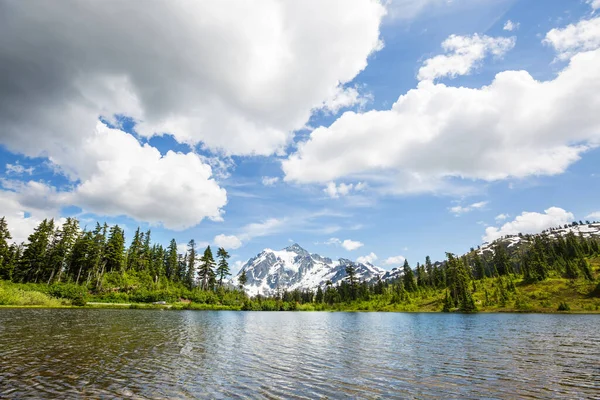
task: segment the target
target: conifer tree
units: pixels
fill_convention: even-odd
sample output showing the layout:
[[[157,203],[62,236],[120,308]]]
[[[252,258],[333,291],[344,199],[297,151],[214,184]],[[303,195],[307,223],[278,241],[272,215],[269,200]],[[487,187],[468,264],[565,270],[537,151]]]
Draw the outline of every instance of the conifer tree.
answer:
[[[107,272],[122,272],[125,266],[125,242],[124,231],[117,225],[115,225],[110,228],[104,258],[105,268]]]
[[[346,275],[346,279],[349,285],[350,297],[353,301],[354,300],[356,299],[356,272],[355,268],[353,264],[348,264],[345,268]]]
[[[9,242],[12,238],[8,229],[8,226],[4,216],[0,220],[0,279],[8,280],[12,279],[12,274],[13,266],[10,246]]]
[[[222,247],[218,249],[217,256],[219,260],[218,265],[216,272],[219,279],[218,283],[220,287],[223,285],[223,281],[227,276],[231,275],[229,268],[228,260],[230,257],[229,253]]]
[[[166,275],[169,280],[173,280],[177,273],[178,259],[177,244],[175,239],[172,239],[169,245],[165,265],[165,271]]]
[[[247,282],[247,277],[245,269],[244,271],[243,269],[238,279],[240,290],[242,290],[244,286],[245,286]]]
[[[191,288],[194,286],[194,282],[195,266],[196,257],[195,240],[193,239],[188,242],[187,265],[187,273],[185,281],[188,287]]]
[[[201,287],[204,290],[208,290],[210,287],[210,283],[211,279],[214,279],[215,273],[214,271],[215,263],[210,246],[207,246],[202,257],[200,259],[200,263],[198,271],[198,275]]]
[[[403,281],[405,290],[409,292],[417,291],[417,287],[415,281],[413,272],[409,265],[407,260],[404,261],[403,270]]]

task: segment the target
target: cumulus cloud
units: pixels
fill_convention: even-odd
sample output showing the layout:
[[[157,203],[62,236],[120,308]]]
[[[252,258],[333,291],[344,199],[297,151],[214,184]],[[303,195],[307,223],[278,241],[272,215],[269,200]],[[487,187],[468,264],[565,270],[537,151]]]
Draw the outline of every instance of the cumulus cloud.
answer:
[[[591,220],[600,220],[600,211],[595,211],[597,212],[593,212],[587,215],[585,218]]]
[[[87,210],[108,215],[123,215],[175,229],[190,227],[205,218],[220,219],[226,200],[226,192],[215,183],[213,177],[227,177],[228,155],[269,155],[282,152],[296,130],[304,127],[315,109],[335,110],[359,103],[364,99],[355,89],[344,86],[366,67],[368,56],[382,47],[378,29],[386,8],[378,2],[363,0],[321,2],[279,3],[270,1],[253,4],[240,0],[226,8],[212,2],[158,1],[138,7],[116,2],[79,2],[69,0],[52,5],[42,0],[3,3],[0,19],[0,64],[3,72],[0,81],[0,143],[10,151],[34,157],[48,157],[52,166],[66,175],[76,189],[69,200]],[[108,131],[102,120],[119,129],[124,117],[132,119],[136,133],[143,137],[170,134],[179,142],[199,145],[218,154],[220,158],[170,152],[162,156],[153,146],[136,144],[134,137],[118,129]]]
[[[214,237],[214,242],[216,246],[234,250],[242,246],[242,243],[240,239],[234,235],[228,235],[220,234]]]
[[[454,206],[450,208],[449,209],[451,213],[458,215],[470,212],[477,209],[480,209],[486,206],[489,203],[486,201],[480,201],[482,202],[478,202],[465,206],[459,206],[461,205]]]
[[[554,48],[558,54],[558,58],[562,60],[566,60],[570,58],[575,54],[580,52],[594,50],[600,48],[600,17],[591,19],[582,20],[575,24],[571,24],[563,28],[556,28],[549,31],[545,37],[544,42]]]
[[[167,228],[180,230],[196,225],[205,218],[220,220],[222,211],[227,201],[226,192],[211,177],[212,169],[195,154],[191,153],[184,154],[168,151],[163,157],[155,147],[140,144],[133,136],[116,129],[111,129],[99,122],[94,136],[87,138],[82,147],[65,154],[65,158],[53,160],[60,166],[74,173],[80,181],[67,201],[71,204],[76,204],[88,211],[103,215],[118,215],[125,214],[139,220],[162,225]]]
[[[276,184],[279,180],[279,177],[271,177],[263,176],[262,179],[262,184],[265,186],[272,186]]]
[[[327,112],[335,114],[340,110],[344,108],[348,108],[354,106],[364,107],[369,101],[372,101],[372,94],[361,94],[356,87],[351,87],[345,88],[338,85],[323,103],[321,107],[323,109]]]
[[[334,94],[351,94],[342,87],[366,67],[368,55],[381,48],[379,26],[386,9],[379,2],[366,0],[309,1],[282,3],[269,1],[252,4],[239,0],[225,8],[213,2],[157,1],[143,5],[143,9],[119,2],[86,2],[66,1],[54,4],[41,0],[3,4],[0,29],[0,62],[3,66],[0,117],[3,122],[3,142],[12,150],[35,156],[66,143],[71,145],[79,136],[92,130],[99,115],[111,119],[115,113],[135,118],[137,133],[147,136],[171,133],[179,142],[203,143],[206,148],[220,149],[229,154],[271,154],[283,148],[290,141],[290,132],[304,127],[313,109],[328,106],[322,103]],[[338,106],[347,105],[350,101],[339,96]]]
[[[365,256],[361,256],[357,258],[356,262],[358,263],[365,264],[370,263],[368,264],[373,264],[378,258],[376,254],[372,252],[371,253]]]
[[[348,239],[344,240],[343,241],[338,238],[333,237],[329,239],[323,244],[330,245],[334,245],[343,247],[344,249],[348,251],[353,251],[365,245],[361,242]]]
[[[470,36],[451,35],[441,44],[446,54],[436,56],[425,61],[419,70],[417,76],[419,80],[433,80],[445,77],[453,78],[460,75],[468,75],[489,55],[499,58],[514,47],[516,41],[515,38],[493,37],[475,34]]]
[[[600,0],[586,0],[587,3],[591,6],[593,10],[596,10],[600,8]]]
[[[512,20],[507,20],[504,26],[503,27],[504,30],[509,31],[517,30],[519,28],[520,24],[521,23],[510,21]]]
[[[506,71],[498,74],[490,85],[479,88],[453,87],[426,81],[401,96],[389,110],[374,110],[360,113],[346,112],[329,126],[316,128],[307,140],[299,144],[296,151],[282,162],[285,180],[302,183],[324,183],[341,179],[361,179],[370,183],[387,177],[396,192],[407,193],[435,191],[460,184],[456,179],[494,181],[512,177],[521,178],[530,176],[559,174],[580,158],[581,153],[600,144],[600,50],[575,54],[567,66],[552,80],[540,82],[525,71]]]
[[[361,182],[354,184],[349,184],[341,183],[337,186],[335,182],[329,182],[326,187],[323,191],[331,198],[337,198],[342,197],[348,195],[352,191],[361,191],[366,188],[366,184]]]
[[[345,239],[341,244],[342,247],[348,251],[353,251],[365,245],[359,241],[354,241],[349,239]]]
[[[405,259],[405,257],[401,255],[397,255],[399,256],[393,256],[386,258],[383,262],[384,265],[400,265],[404,263]]]
[[[520,233],[527,234],[533,234],[538,233],[546,229],[563,225],[573,221],[575,216],[570,212],[558,207],[550,207],[542,213],[532,212],[524,212],[512,221],[506,223],[500,227],[487,227],[483,239],[486,242],[491,242],[503,236],[510,235],[515,235]]]

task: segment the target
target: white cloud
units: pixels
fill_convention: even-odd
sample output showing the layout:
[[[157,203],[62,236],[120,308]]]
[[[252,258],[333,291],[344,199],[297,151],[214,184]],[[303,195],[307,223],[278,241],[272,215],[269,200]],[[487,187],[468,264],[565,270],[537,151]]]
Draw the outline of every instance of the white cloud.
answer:
[[[323,191],[328,194],[332,198],[337,198],[342,197],[348,195],[352,191],[358,192],[366,189],[367,185],[362,182],[355,184],[349,184],[341,183],[337,186],[335,182],[329,182],[326,187]]]
[[[226,192],[211,177],[212,169],[195,154],[191,153],[184,154],[168,151],[163,157],[156,148],[146,145],[141,145],[134,137],[119,130],[107,128],[104,124],[98,123],[94,136],[88,138],[80,147],[64,154],[63,158],[53,160],[56,164],[75,175],[80,181],[68,200],[70,204],[79,205],[87,211],[103,215],[128,215],[138,220],[162,225],[167,228],[180,230],[196,225],[205,218],[220,221],[222,210],[227,201]]]
[[[242,246],[242,243],[240,239],[234,235],[228,235],[220,234],[214,237],[214,242],[217,247],[222,247],[226,249],[232,249],[230,250],[236,249]]]
[[[512,20],[507,20],[504,26],[503,27],[504,30],[509,31],[517,30],[519,28],[520,24],[521,23],[515,22],[510,21]]]
[[[26,168],[21,165],[18,162],[14,164],[7,163],[5,167],[6,167],[6,174],[9,175],[13,174],[16,175],[24,175],[22,174],[32,175],[33,171],[34,171],[34,167],[30,167]]]
[[[378,258],[376,254],[372,252],[371,253],[365,256],[361,256],[357,258],[356,262],[358,263],[365,264],[370,263],[368,264],[373,264]]]
[[[143,136],[170,133],[180,142],[200,143],[211,149],[222,149],[228,154],[270,154],[282,150],[291,138],[291,132],[304,127],[312,112],[366,67],[369,55],[382,47],[378,29],[386,9],[378,1],[352,0],[285,2],[266,1],[252,4],[242,0],[231,2],[228,8],[217,2],[194,2],[171,0],[138,6],[122,3],[90,2],[74,8],[68,1],[52,4],[44,1],[12,2],[3,6],[3,16],[8,23],[0,24],[0,35],[4,40],[0,58],[4,77],[0,118],[3,122],[3,142],[12,150],[35,156],[77,142],[77,138],[92,131],[99,114],[114,121],[113,114],[130,116],[139,122],[135,129]],[[349,102],[340,98],[338,104]]]
[[[591,220],[600,220],[600,211],[596,211],[598,212],[593,212],[587,215],[585,218]]]
[[[343,240],[343,241],[337,238],[333,237],[329,239],[323,244],[330,245],[334,245],[343,247],[344,249],[348,251],[352,251],[364,246],[364,244],[359,241],[350,240],[350,239]]]
[[[596,10],[600,8],[600,0],[586,0],[587,3],[591,6],[593,10]]]
[[[389,257],[383,261],[383,264],[386,265],[398,265],[398,266],[404,263],[405,259],[405,257],[401,255],[397,255],[399,256],[393,256]]]
[[[276,184],[279,180],[279,177],[271,177],[263,176],[262,179],[262,184],[265,186],[272,186]]]
[[[496,222],[504,221],[505,220],[510,217],[510,215],[502,213],[495,217]]]
[[[445,77],[453,78],[460,75],[468,75],[489,55],[500,58],[515,46],[516,39],[512,38],[481,36],[475,34],[471,36],[450,35],[441,45],[446,54],[436,56],[425,61],[419,70],[417,76],[419,80],[433,80]]]
[[[575,215],[558,207],[550,207],[542,213],[532,212],[524,212],[512,221],[506,223],[499,228],[495,227],[490,227],[486,228],[483,238],[484,242],[491,242],[503,236],[510,235],[515,235],[520,233],[527,234],[533,234],[538,233],[546,229],[563,225],[573,221]]]
[[[558,58],[562,60],[566,60],[570,58],[575,54],[586,51],[595,50],[600,48],[600,17],[591,19],[582,20],[575,24],[571,24],[563,28],[554,28],[545,35],[544,43],[552,46],[558,54]]]
[[[359,241],[354,241],[349,239],[345,239],[341,244],[342,247],[348,251],[353,251],[365,245]]]
[[[372,101],[372,94],[361,94],[356,87],[351,87],[345,88],[338,85],[323,103],[322,108],[327,112],[335,114],[341,109],[351,107],[357,105],[360,107],[364,107],[369,101]]]
[[[390,110],[374,110],[362,113],[346,112],[329,126],[315,129],[307,141],[298,144],[297,151],[282,162],[285,180],[303,183],[329,182],[338,179],[360,179],[369,183],[390,185],[395,193],[409,193],[445,191],[467,180],[495,181],[512,177],[521,178],[531,176],[559,174],[580,158],[581,153],[599,145],[600,138],[600,50],[576,54],[555,79],[543,82],[537,81],[525,71],[506,71],[498,74],[490,85],[479,88],[453,87],[422,80],[416,88],[401,96]]]
[[[1,180],[1,186],[6,190],[0,190],[0,210],[2,210],[1,216],[5,217],[12,238],[11,242],[17,243],[26,242],[28,237],[39,224],[45,219],[50,219],[54,218],[57,225],[63,224],[64,219],[59,218],[60,205],[60,201],[56,201],[58,195],[53,189],[43,183],[35,182],[30,182],[26,183]]]
[[[477,202],[470,205],[464,206],[457,205],[450,208],[449,207],[450,212],[455,214],[458,215],[470,212],[471,211],[485,207],[488,203],[488,201],[480,201],[482,202]]]

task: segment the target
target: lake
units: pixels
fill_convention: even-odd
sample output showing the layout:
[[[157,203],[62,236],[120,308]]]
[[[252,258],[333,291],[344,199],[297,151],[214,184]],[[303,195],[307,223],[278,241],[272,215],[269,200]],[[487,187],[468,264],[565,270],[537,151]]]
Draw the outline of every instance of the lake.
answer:
[[[236,312],[84,309],[0,309],[0,398],[16,399],[37,398],[120,398],[143,399],[232,398],[368,398],[595,398],[600,398],[600,317],[592,315],[486,314],[469,315],[447,314],[285,312]]]

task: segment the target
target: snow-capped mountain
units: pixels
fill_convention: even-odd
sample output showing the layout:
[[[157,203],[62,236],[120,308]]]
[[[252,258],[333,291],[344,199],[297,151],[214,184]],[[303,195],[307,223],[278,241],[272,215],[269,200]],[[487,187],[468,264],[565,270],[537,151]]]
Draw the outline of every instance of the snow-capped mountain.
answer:
[[[337,260],[310,253],[296,243],[282,250],[265,249],[259,254],[245,263],[238,274],[231,282],[235,285],[239,285],[238,279],[242,271],[246,271],[247,281],[245,287],[247,293],[253,296],[258,294],[265,295],[271,295],[280,290],[309,289],[313,290],[320,286],[324,287],[329,280],[335,285],[346,277],[346,267],[352,264],[355,268],[358,280],[371,280],[385,274],[384,270],[369,263],[358,263],[342,258]]]
[[[485,243],[478,248],[478,253],[482,255],[486,253],[493,253],[493,247],[498,243],[502,244],[509,250],[517,250],[522,245],[530,243],[535,236],[540,235],[546,235],[550,238],[554,238],[563,237],[572,232],[577,236],[581,235],[585,238],[595,237],[600,239],[600,221],[588,224],[571,225],[564,227],[558,227],[545,230],[541,233],[532,235],[511,235],[500,238],[490,243]]]

